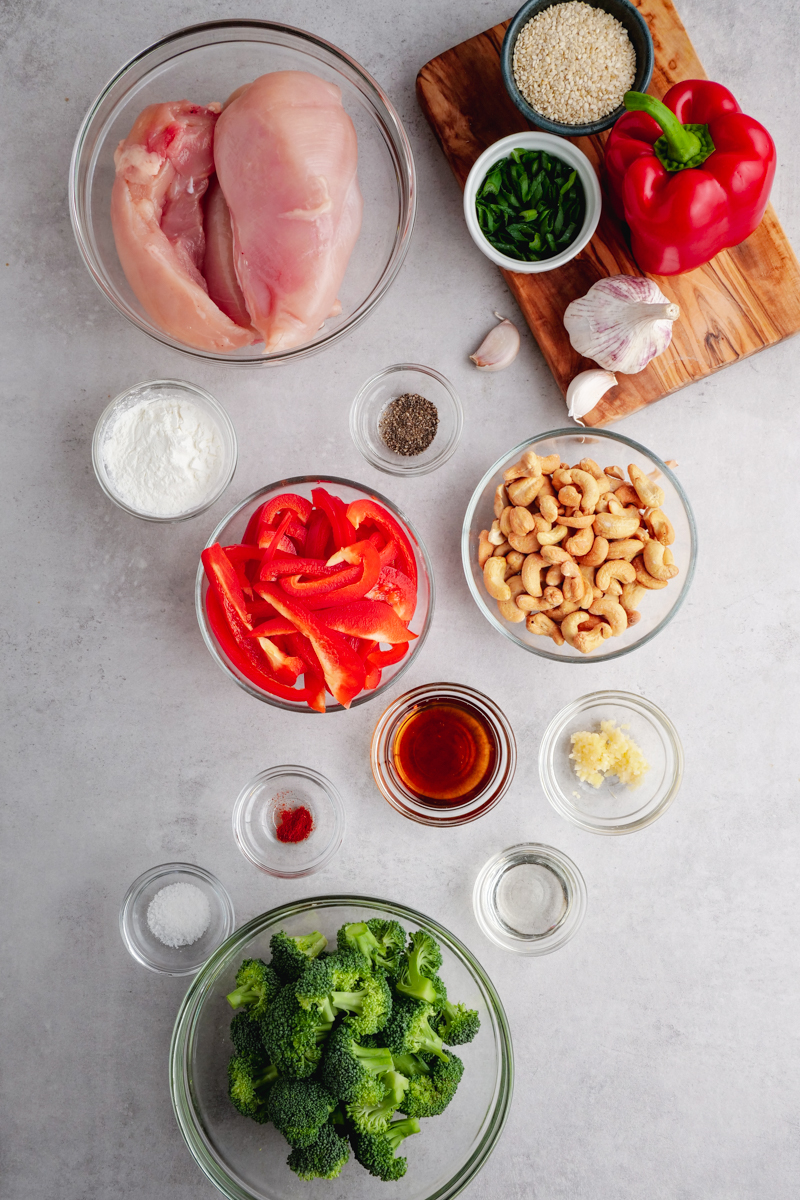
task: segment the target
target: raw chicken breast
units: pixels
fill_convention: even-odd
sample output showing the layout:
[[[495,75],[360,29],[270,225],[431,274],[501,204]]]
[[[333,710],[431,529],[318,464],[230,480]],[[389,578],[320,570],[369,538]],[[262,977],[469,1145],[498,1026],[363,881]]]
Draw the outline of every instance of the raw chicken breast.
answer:
[[[218,181],[215,176],[211,182],[206,196],[204,225],[205,245],[204,275],[209,295],[219,308],[237,324],[247,329],[251,328],[250,318],[234,267],[233,250],[233,237],[230,213]]]
[[[128,282],[147,313],[167,334],[182,342],[201,349],[226,352],[251,344],[256,338],[252,331],[241,328],[210,299],[203,273],[205,250],[202,201],[213,169],[213,141],[219,106],[203,107],[182,101],[149,106],[139,115],[128,138],[120,143],[115,154],[116,176],[112,192],[111,217],[117,251]]]
[[[361,225],[362,200],[357,180],[357,138],[352,122],[342,106],[340,89],[310,73],[287,71],[264,74],[229,100],[216,125],[214,151],[217,174],[232,218],[235,268],[253,326],[262,334],[268,351],[284,350],[311,340],[332,310]]]

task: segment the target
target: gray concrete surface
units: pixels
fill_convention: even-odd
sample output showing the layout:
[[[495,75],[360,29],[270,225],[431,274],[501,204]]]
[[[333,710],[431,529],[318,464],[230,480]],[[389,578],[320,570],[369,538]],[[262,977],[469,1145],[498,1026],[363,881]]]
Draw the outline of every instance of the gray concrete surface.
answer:
[[[531,336],[504,375],[479,376],[467,361],[498,309],[519,319],[498,273],[474,250],[461,220],[459,192],[414,99],[414,74],[429,57],[511,13],[500,0],[246,4],[7,0],[0,8],[3,192],[0,317],[4,584],[1,619],[4,690],[0,976],[3,1200],[210,1200],[216,1193],[192,1163],[171,1114],[166,1067],[170,1032],[186,983],[147,973],[126,954],[117,929],[118,904],[133,877],[157,862],[184,858],[211,868],[231,891],[239,922],[288,899],[355,888],[419,905],[458,933],[487,966],[506,1004],[515,1040],[518,1085],[501,1146],[466,1194],[473,1200],[788,1200],[798,1194],[798,668],[796,510],[800,342],[785,343],[633,416],[616,428],[677,461],[700,524],[701,553],[694,587],[676,621],[653,642],[624,660],[579,671],[526,657],[489,628],[470,598],[460,568],[457,539],[466,502],[485,467],[520,438],[564,423],[564,406]],[[418,165],[421,207],[408,263],[384,303],[359,333],[327,354],[279,372],[237,372],[200,365],[156,344],[125,322],[98,293],[78,255],[68,220],[66,180],[72,142],[86,107],[122,61],[170,30],[205,17],[268,16],[308,28],[346,49],[384,84],[406,123]],[[191,595],[199,547],[225,509],[267,480],[312,469],[342,473],[386,490],[417,522],[434,558],[440,595],[431,637],[402,687],[442,678],[484,688],[507,711],[519,739],[519,767],[511,795],[480,823],[440,835],[392,814],[374,788],[366,755],[379,703],[315,723],[260,706],[224,678],[201,645]],[[209,516],[161,528],[130,519],[105,500],[92,475],[89,439],[109,395],[156,374],[185,376],[211,389],[228,407],[240,435],[240,466],[231,488]],[[554,711],[582,692],[610,686],[641,692],[663,707],[678,725],[687,754],[684,788],[665,818],[631,838],[595,838],[561,821],[542,795],[535,770],[539,737]],[[680,11],[710,76],[724,82],[775,135],[780,161],[773,202],[795,246],[800,245],[796,80],[800,23],[790,0],[757,11],[740,0],[681,0]],[[445,469],[415,481],[393,481],[370,470],[350,442],[346,418],[353,391],[374,369],[405,358],[432,364],[454,380],[467,410],[463,444]],[[304,882],[271,881],[245,862],[230,837],[230,808],[242,784],[259,769],[280,761],[303,761],[331,776],[345,795],[350,825],[341,854],[324,872]],[[471,915],[471,881],[488,854],[523,839],[560,846],[586,874],[590,911],[579,937],[555,956],[522,962],[487,943]]]

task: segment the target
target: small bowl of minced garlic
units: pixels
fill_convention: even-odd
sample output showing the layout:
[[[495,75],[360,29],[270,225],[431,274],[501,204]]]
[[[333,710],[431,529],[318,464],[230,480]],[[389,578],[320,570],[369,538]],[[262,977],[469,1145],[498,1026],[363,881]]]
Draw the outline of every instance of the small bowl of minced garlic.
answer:
[[[675,727],[663,711],[643,696],[619,691],[604,691],[588,694],[566,706],[552,719],[543,736],[539,753],[539,771],[542,788],[556,811],[579,828],[598,834],[621,834],[634,832],[652,823],[666,811],[680,788],[683,771],[683,748]]]
[[[563,136],[588,136],[610,128],[623,111],[623,94],[630,90],[646,92],[654,67],[653,42],[647,23],[636,7],[626,0],[526,0],[508,26],[501,52],[501,69],[506,90],[516,106],[537,129]]]

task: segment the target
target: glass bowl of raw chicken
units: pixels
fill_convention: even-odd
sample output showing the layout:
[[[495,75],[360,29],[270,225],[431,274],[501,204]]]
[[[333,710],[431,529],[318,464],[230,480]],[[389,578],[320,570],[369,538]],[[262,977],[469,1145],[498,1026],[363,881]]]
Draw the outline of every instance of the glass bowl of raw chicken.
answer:
[[[177,31],[138,54],[112,78],[85,116],[71,158],[69,193],[73,229],[85,263],[102,292],[130,322],[164,344],[205,359],[252,365],[284,362],[318,352],[352,332],[380,301],[399,271],[409,246],[416,206],[415,170],[410,144],[397,113],[380,86],[346,53],[307,32],[268,21],[214,21]]]

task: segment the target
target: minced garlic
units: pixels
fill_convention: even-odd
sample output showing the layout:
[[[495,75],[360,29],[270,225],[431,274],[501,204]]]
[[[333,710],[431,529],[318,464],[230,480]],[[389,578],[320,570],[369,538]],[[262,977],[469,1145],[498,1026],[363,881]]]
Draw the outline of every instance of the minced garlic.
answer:
[[[601,732],[576,732],[571,735],[573,750],[569,757],[573,760],[575,772],[580,780],[599,788],[607,776],[616,776],[623,783],[632,788],[638,787],[650,767],[640,748],[622,730],[627,727],[617,728],[614,720],[601,721]]]

